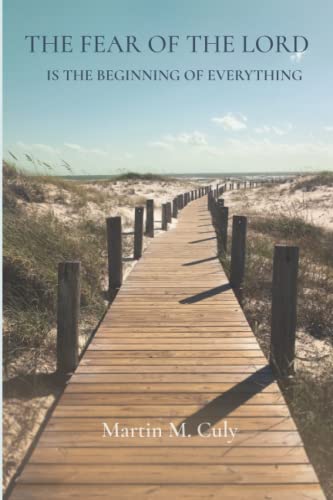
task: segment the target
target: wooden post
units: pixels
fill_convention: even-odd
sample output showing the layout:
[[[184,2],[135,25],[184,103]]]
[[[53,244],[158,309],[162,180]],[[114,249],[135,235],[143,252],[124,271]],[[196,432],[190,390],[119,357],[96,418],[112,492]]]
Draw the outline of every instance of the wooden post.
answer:
[[[177,197],[173,199],[172,210],[172,216],[173,218],[177,218],[178,216],[178,199]]]
[[[233,289],[238,293],[240,289],[243,282],[245,269],[246,243],[247,217],[241,216],[233,216],[232,237],[231,260],[230,283]]]
[[[217,202],[219,207],[224,207],[224,200],[223,198],[219,198]]]
[[[154,200],[149,198],[146,202],[146,235],[149,237],[154,237]]]
[[[172,222],[172,207],[171,202],[167,202],[166,205],[166,210],[167,222],[170,223]]]
[[[135,215],[134,238],[134,259],[138,260],[139,259],[140,259],[142,255],[143,241],[143,223],[144,211],[144,207],[136,207],[135,210]]]
[[[58,263],[58,286],[57,309],[57,371],[62,374],[68,374],[74,372],[78,364],[78,325],[80,309],[80,262],[67,262]]]
[[[107,235],[108,257],[109,288],[109,292],[111,293],[115,290],[121,287],[123,278],[122,259],[122,233],[121,216],[107,218]]]
[[[292,375],[294,372],[297,308],[297,284],[299,253],[298,247],[292,246],[276,245],[274,252],[272,295],[271,337],[270,363],[275,368],[279,375],[284,376]]]
[[[209,192],[208,193],[208,207],[207,207],[210,212],[212,211],[213,195],[211,191]]]
[[[183,196],[181,193],[179,196],[178,194],[178,209],[180,210],[184,207],[184,203]]]
[[[225,254],[226,254],[227,250],[228,225],[228,207],[224,207],[220,206],[218,207],[217,226],[218,232],[219,250]]]
[[[168,227],[167,210],[167,204],[162,204],[162,208],[161,206],[162,212],[162,222],[161,226],[162,230],[167,231]]]

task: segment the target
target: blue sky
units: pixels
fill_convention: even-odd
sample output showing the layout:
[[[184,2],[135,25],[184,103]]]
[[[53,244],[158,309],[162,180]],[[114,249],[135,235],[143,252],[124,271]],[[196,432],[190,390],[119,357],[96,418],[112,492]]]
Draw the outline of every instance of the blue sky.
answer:
[[[88,0],[58,0],[54,2],[42,0],[4,0],[4,154],[8,159],[10,150],[23,165],[25,152],[54,166],[54,173],[66,173],[62,160],[68,162],[77,174],[110,174],[124,170],[133,170],[169,173],[333,169],[333,99],[332,30],[333,4],[332,0],[282,0],[278,2],[258,0],[199,0],[138,1]],[[178,69],[182,75],[186,69],[202,69],[206,76],[208,69],[267,69],[302,70],[303,81],[278,82],[194,81],[159,82],[71,81],[47,81],[47,69],[92,69],[94,76],[97,69]],[[301,56],[292,58],[290,53],[243,54],[240,49],[241,35],[248,35],[251,44],[260,35],[307,36],[310,48]],[[105,35],[106,42],[116,35],[122,41],[125,35],[135,35],[143,51],[139,53],[79,53],[80,35]],[[74,50],[71,54],[29,53],[25,35],[72,35]],[[235,35],[235,53],[191,53],[185,35]],[[146,49],[146,41],[153,35],[180,35],[180,42],[174,53],[153,54]]]

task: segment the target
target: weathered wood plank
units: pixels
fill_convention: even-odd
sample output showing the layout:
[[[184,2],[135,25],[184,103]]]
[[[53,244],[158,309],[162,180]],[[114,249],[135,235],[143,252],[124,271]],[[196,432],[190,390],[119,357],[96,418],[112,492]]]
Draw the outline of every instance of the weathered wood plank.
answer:
[[[194,485],[149,485],[98,485],[98,499],[107,499],[114,498],[118,500],[144,499],[157,500],[199,500],[282,500],[326,500],[319,485],[320,484],[284,484],[250,485]],[[27,485],[18,484],[11,498],[15,500],[49,500],[92,499],[96,498],[96,485],[57,485],[53,484]]]

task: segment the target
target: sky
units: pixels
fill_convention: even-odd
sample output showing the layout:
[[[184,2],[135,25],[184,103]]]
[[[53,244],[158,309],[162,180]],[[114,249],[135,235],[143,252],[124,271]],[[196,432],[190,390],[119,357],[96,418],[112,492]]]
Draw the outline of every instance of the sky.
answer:
[[[59,0],[55,2],[42,0],[4,0],[4,115],[4,157],[13,160],[13,154],[18,165],[46,173],[103,175],[131,171],[161,173],[195,173],[308,171],[333,169],[333,98],[332,32],[333,0],[282,0],[278,2],[257,0],[167,0],[122,0]],[[302,73],[302,81],[208,81],[208,70],[290,70]],[[180,81],[99,81],[96,77],[98,70],[154,70],[179,70]],[[30,40],[24,37],[33,35],[72,36],[72,53],[42,53],[37,41],[34,54],[30,52]],[[197,53],[192,53],[188,35],[209,36],[211,42],[217,36],[234,36],[234,52],[214,52],[212,45],[206,54],[202,39],[197,42]],[[112,52],[96,53],[90,47],[82,54],[80,43],[82,36],[104,35],[104,47],[108,48],[113,37],[117,37],[123,51],[119,53],[114,43]],[[276,52],[276,35],[287,36],[287,47],[292,50],[292,36],[297,35],[307,37],[309,48],[303,53]],[[259,36],[271,36],[273,43],[272,52],[242,53],[242,36],[247,36],[249,51]],[[155,36],[153,49],[158,50],[159,36],[170,36],[180,36],[173,52],[152,52],[148,47],[148,40]],[[63,70],[91,70],[93,81],[66,81]],[[126,35],[136,35],[139,52],[126,53]],[[202,70],[202,80],[186,81],[184,75],[187,70]],[[47,70],[58,70],[59,80],[48,81]],[[263,49],[268,39],[261,39]]]

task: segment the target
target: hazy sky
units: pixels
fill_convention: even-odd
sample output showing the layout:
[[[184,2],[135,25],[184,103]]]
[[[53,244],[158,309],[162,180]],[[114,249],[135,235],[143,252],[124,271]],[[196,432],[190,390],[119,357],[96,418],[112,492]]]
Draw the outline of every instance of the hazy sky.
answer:
[[[4,152],[8,159],[10,150],[23,164],[25,152],[53,165],[55,173],[67,173],[62,164],[64,160],[72,166],[74,173],[105,174],[131,170],[171,173],[179,172],[270,171],[333,168],[333,99],[332,30],[333,0],[282,0],[278,2],[258,0],[166,0],[117,1],[109,0],[4,0]],[[179,69],[181,74],[188,69],[202,69],[206,76],[209,69],[267,69],[302,70],[304,80],[285,82],[197,81],[141,82],[89,81],[83,82],[47,81],[47,69],[91,69],[94,76],[97,69]],[[260,35],[305,35],[309,40],[309,47],[304,55],[296,57],[287,53],[243,54],[240,49],[241,35],[248,35],[250,44]],[[136,35],[142,53],[80,53],[80,35],[104,35],[107,44],[115,34],[122,41],[125,35]],[[74,52],[63,54],[30,53],[26,35],[72,35]],[[186,35],[235,35],[235,53],[203,53],[199,45],[197,54],[191,54]],[[174,53],[151,53],[146,48],[148,39],[155,35],[180,35],[180,42]]]

